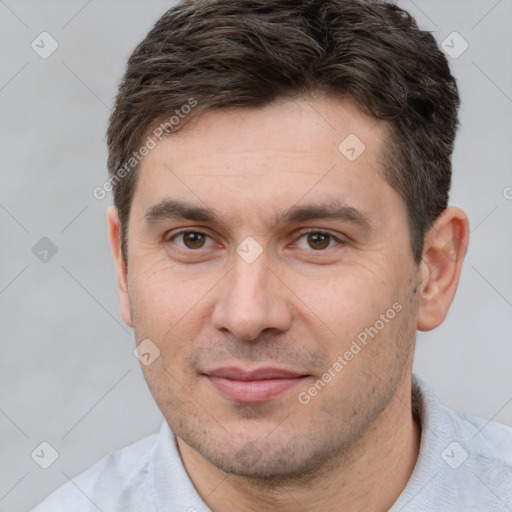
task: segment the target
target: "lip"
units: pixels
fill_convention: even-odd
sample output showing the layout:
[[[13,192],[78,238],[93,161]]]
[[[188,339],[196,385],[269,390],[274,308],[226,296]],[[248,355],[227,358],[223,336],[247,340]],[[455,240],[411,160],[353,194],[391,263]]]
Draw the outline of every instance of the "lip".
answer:
[[[269,367],[252,370],[245,370],[232,367],[227,368],[220,368],[209,371],[203,374],[207,378],[214,388],[224,396],[230,399],[238,402],[255,403],[268,401],[274,398],[302,382],[308,375],[298,373],[289,370]]]

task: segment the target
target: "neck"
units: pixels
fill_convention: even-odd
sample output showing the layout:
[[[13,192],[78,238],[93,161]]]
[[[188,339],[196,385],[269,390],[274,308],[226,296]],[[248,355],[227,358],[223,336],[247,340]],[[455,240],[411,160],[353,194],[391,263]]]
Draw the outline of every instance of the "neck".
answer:
[[[391,401],[361,437],[342,453],[336,454],[313,473],[287,480],[264,481],[227,474],[212,465],[178,437],[178,444],[185,467],[201,497],[213,512],[225,512],[235,510],[244,510],[248,512],[295,512],[299,509],[308,510],[339,511],[343,502],[343,512],[354,512],[362,510],[376,512],[387,511],[399,497],[411,475],[418,457],[420,441],[420,427],[412,412],[411,401],[411,379],[408,375]]]

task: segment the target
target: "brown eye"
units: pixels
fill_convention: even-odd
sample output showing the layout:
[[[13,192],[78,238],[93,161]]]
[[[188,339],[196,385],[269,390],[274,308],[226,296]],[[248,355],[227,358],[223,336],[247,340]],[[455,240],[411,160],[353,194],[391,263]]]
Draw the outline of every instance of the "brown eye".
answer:
[[[205,237],[203,234],[195,233],[187,233],[183,234],[183,240],[186,246],[191,249],[195,249],[200,248],[204,245],[204,241]]]
[[[327,232],[312,230],[308,230],[306,231],[301,231],[300,236],[296,244],[301,249],[318,251],[322,251],[338,246],[343,245],[342,241],[336,236]]]
[[[312,249],[319,250],[325,249],[329,246],[331,237],[330,235],[323,233],[312,233],[307,235],[308,243]]]
[[[174,235],[170,240],[177,244],[180,248],[185,249],[193,250],[198,249],[205,247],[206,239],[210,237],[204,233],[191,231],[184,231]]]

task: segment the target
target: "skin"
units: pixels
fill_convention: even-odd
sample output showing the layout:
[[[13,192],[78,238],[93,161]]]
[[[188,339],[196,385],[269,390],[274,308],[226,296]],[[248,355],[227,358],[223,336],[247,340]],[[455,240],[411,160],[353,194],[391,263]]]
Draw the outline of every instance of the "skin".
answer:
[[[456,291],[468,237],[468,219],[461,209],[449,207],[426,235],[422,263],[416,266],[412,257],[405,205],[396,191],[381,177],[381,155],[387,137],[386,124],[365,115],[349,102],[339,98],[314,96],[276,101],[266,107],[211,111],[201,114],[174,135],[162,141],[143,159],[128,221],[128,267],[120,252],[118,211],[111,206],[108,219],[123,320],[134,328],[137,343],[149,338],[160,350],[160,357],[142,369],[151,392],[177,438],[183,462],[200,495],[213,511],[260,511],[333,510],[356,511],[388,511],[403,490],[413,470],[419,452],[420,428],[411,411],[411,376],[416,331],[436,328],[444,319]],[[251,370],[270,366],[295,371],[306,377],[277,396],[255,403],[234,400],[221,393],[204,373],[222,365]],[[367,227],[345,219],[311,218],[292,223],[276,222],[276,216],[293,206],[316,205],[337,200],[362,212],[369,218]],[[306,405],[298,400],[299,393],[308,391],[349,348],[356,336],[377,322],[395,303],[402,308]],[[149,222],[147,212],[169,198],[216,211],[221,220],[213,222],[158,217]],[[352,162],[337,147],[351,133],[365,143],[365,151]],[[236,250],[248,236],[261,247],[261,254],[249,264]],[[173,236],[183,227],[202,236]],[[305,228],[331,235],[326,237],[298,232]]]

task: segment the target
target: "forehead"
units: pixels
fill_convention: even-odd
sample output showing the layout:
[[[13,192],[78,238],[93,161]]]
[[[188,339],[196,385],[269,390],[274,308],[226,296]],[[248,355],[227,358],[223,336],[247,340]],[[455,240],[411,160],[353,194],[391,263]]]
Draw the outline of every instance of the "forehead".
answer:
[[[309,204],[321,201],[359,203],[360,210],[366,210],[369,197],[376,202],[387,184],[381,177],[383,148],[387,137],[386,125],[363,113],[350,102],[336,98],[319,97],[277,101],[263,107],[212,110],[201,114],[188,123],[185,128],[159,142],[142,161],[134,203],[144,204],[146,208],[153,207],[167,198],[186,199],[198,205],[209,205],[217,211],[236,209],[245,215],[258,212],[278,217],[280,210],[302,202]]]
[[[205,111],[193,118],[175,133],[170,135],[166,140],[170,142],[175,141],[177,145],[188,147],[198,144],[205,150],[213,150],[218,153],[253,152],[291,152],[295,154],[310,152],[320,153],[334,148],[343,154],[339,146],[349,135],[354,147],[365,156],[376,155],[388,133],[387,123],[365,114],[351,101],[340,97],[310,94],[309,96],[290,98],[279,98],[263,106],[217,108]],[[203,151],[187,155],[187,160],[204,155]],[[354,161],[358,155],[358,151],[355,155],[345,154],[349,161]]]

